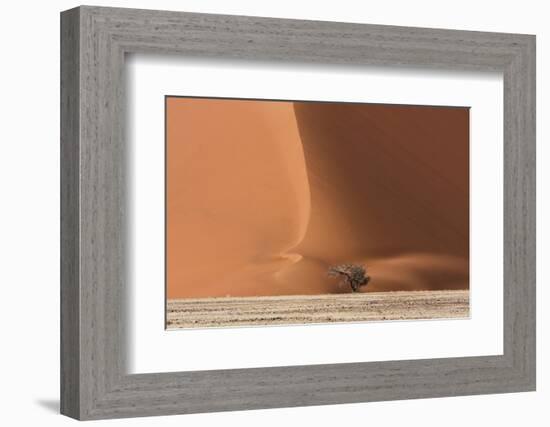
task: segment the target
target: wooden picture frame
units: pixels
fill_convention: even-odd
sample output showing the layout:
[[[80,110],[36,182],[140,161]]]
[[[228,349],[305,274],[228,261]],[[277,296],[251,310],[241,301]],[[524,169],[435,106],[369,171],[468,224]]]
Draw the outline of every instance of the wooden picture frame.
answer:
[[[340,23],[82,6],[61,13],[61,413],[80,420],[237,410],[526,391],[535,389],[535,36],[525,35]],[[124,98],[124,58],[126,53],[164,53],[201,57],[234,58],[356,65],[387,65],[459,70],[490,70],[504,73],[504,328],[503,355],[433,359],[146,374],[126,374],[125,306],[126,264]]]

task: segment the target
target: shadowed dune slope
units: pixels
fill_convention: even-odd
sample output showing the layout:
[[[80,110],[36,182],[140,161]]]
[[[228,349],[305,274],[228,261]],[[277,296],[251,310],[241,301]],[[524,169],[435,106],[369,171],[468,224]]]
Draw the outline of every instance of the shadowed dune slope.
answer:
[[[348,292],[326,275],[328,265],[341,262],[365,262],[373,279],[367,288],[371,291],[468,288],[468,110],[463,108],[441,108],[374,105],[175,98],[167,98],[167,298],[305,294]]]
[[[366,263],[373,278],[368,290],[468,289],[469,257],[469,110],[465,108],[377,105],[333,103],[295,103],[295,109],[306,161],[311,194],[311,215],[305,237],[297,249],[301,253],[331,263],[354,261]]]

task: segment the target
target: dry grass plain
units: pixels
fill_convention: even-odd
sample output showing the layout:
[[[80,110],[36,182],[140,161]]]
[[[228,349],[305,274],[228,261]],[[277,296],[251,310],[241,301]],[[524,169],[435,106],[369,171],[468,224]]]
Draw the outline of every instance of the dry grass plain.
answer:
[[[349,294],[336,294],[293,296],[235,297],[188,299],[171,299],[167,301],[166,329],[242,326],[276,325],[291,324],[349,322],[395,320],[469,318],[469,290],[450,290],[448,291],[425,291],[373,292]]]

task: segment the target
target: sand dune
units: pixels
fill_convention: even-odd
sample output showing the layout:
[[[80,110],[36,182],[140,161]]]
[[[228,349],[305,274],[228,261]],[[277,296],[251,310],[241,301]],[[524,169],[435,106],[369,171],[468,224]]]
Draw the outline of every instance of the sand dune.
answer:
[[[292,103],[168,98],[167,121],[167,251],[168,297],[234,295],[256,295],[260,291],[269,294],[292,293],[292,285],[275,277],[301,260],[302,256],[291,250],[303,239],[310,214],[310,199],[305,162]]]
[[[463,108],[413,107],[355,104],[306,103],[168,98],[167,123],[167,298],[343,293],[348,291],[326,275],[329,264],[345,262],[365,263],[372,278],[366,291],[468,288],[468,110]]]
[[[464,289],[468,287],[469,202],[468,195],[468,109],[446,108],[326,103],[295,103],[295,109],[306,160],[312,200],[312,212],[305,237],[298,247],[299,251],[332,264],[353,261],[366,264],[373,279],[368,290]]]

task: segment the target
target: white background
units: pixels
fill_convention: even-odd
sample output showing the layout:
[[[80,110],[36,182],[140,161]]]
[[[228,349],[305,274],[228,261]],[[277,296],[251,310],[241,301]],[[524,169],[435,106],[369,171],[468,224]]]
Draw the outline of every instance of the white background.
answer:
[[[0,187],[2,202],[0,213],[0,282],[3,292],[0,302],[0,322],[2,333],[1,422],[6,425],[64,426],[74,421],[57,415],[59,374],[59,107],[59,11],[78,5],[71,1],[5,3],[2,12],[3,24],[1,28],[3,44],[0,86],[1,123],[0,132]],[[547,264],[549,237],[549,227],[541,219],[538,224],[538,392],[313,407],[108,421],[104,424],[132,426],[165,425],[209,426],[350,425],[464,426],[486,423],[498,426],[547,426],[549,421],[550,375],[546,361],[550,342],[548,308],[550,294],[544,285],[549,279]],[[538,219],[549,216],[549,172],[541,167],[550,161],[549,150],[542,142],[548,139],[548,124],[542,120],[550,114],[546,75],[550,75],[549,27],[544,2],[525,0],[521,2],[465,0],[460,2],[408,1],[362,2],[343,0],[337,2],[305,1],[210,0],[158,1],[96,1],[101,5],[119,6],[310,19],[493,31],[537,33],[538,151]]]
[[[147,55],[133,55],[127,58],[128,96],[128,120],[131,172],[129,181],[132,188],[129,211],[132,237],[130,260],[130,315],[128,321],[131,331],[129,351],[132,373],[242,368],[331,363],[341,363],[502,354],[502,244],[503,210],[502,77],[501,73],[399,70],[383,67],[363,67],[360,71],[315,65],[295,67],[280,62],[276,64],[253,61],[206,61]],[[368,322],[350,324],[194,329],[165,332],[164,325],[164,272],[164,98],[166,94],[174,95],[313,100],[401,104],[470,106],[470,189],[471,260],[470,267],[471,319]],[[214,346],[225,351],[203,351]]]

